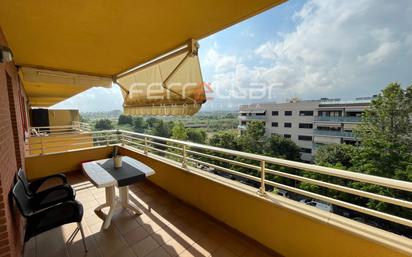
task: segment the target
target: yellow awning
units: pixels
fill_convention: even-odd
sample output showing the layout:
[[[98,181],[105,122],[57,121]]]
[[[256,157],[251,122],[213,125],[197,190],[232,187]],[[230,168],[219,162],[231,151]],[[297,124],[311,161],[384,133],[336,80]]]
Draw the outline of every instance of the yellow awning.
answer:
[[[154,1],[132,0],[106,1],[93,0],[47,1],[43,0],[35,1],[26,1],[4,0],[1,5],[0,12],[0,24],[14,57],[14,61],[18,66],[57,71],[115,79],[117,75],[180,47],[184,45],[187,40],[192,38],[198,40],[264,11],[286,0],[196,0]],[[75,89],[57,89],[57,91],[71,91],[64,93],[56,93],[52,90],[39,88],[39,84],[32,84],[22,81],[29,92],[39,91],[30,98],[33,105],[40,106],[51,105],[82,91],[79,86]]]
[[[125,114],[134,115],[191,115],[197,112],[206,100],[203,84],[198,55],[197,56],[198,44],[194,41],[189,41],[188,46],[184,48],[147,65],[145,65],[118,78],[117,81],[122,89],[124,100],[124,110]]]
[[[47,70],[23,67],[19,69],[19,74],[22,81],[31,106],[34,107],[48,107],[73,96],[95,86],[107,87],[111,87],[112,79],[71,73]]]
[[[0,24],[14,56],[15,64],[22,66],[31,66],[71,72],[105,76],[111,77],[173,50],[185,44],[188,39],[192,38],[198,40],[255,15],[280,3],[285,0],[195,0],[154,1],[132,0],[106,1],[94,0],[47,1],[43,0],[29,1],[2,0],[0,11]]]

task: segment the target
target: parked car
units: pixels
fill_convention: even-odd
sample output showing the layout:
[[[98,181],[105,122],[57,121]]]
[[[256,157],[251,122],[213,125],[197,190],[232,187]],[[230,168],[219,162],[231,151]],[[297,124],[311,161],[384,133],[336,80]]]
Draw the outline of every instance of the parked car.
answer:
[[[331,204],[322,202],[317,200],[309,199],[304,199],[300,201],[300,202],[317,208],[328,212],[333,212],[333,206]]]

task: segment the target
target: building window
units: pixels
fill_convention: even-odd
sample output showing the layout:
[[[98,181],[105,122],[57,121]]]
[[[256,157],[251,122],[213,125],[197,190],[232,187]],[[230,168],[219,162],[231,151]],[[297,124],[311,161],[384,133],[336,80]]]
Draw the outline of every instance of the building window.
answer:
[[[241,124],[242,125],[244,125],[242,126],[246,125],[246,121],[242,121]]]
[[[300,111],[299,114],[301,116],[313,116],[314,114],[314,112],[312,111]]]
[[[285,111],[284,114],[286,116],[292,116],[292,111]]]
[[[299,123],[299,128],[310,129],[314,128],[313,127],[313,124],[309,123]]]
[[[241,113],[241,116],[247,116],[247,114],[245,113]]]
[[[284,127],[287,128],[291,128],[292,127],[292,123],[284,123]]]
[[[271,126],[272,124],[272,127],[278,127],[278,122],[272,122]]]
[[[266,111],[262,111],[264,112],[258,112],[257,111],[256,116],[265,116],[266,115]]]
[[[312,136],[308,136],[300,135],[298,136],[298,140],[307,141],[312,141]]]
[[[327,117],[341,117],[342,115],[342,111],[318,111],[318,116]]]
[[[278,116],[279,112],[277,111],[272,111],[272,116]]]
[[[311,154],[312,153],[312,149],[308,148],[301,148],[300,151],[302,153],[307,153]]]
[[[283,134],[284,138],[289,138],[290,140],[291,136],[290,134],[284,134],[284,136]]]

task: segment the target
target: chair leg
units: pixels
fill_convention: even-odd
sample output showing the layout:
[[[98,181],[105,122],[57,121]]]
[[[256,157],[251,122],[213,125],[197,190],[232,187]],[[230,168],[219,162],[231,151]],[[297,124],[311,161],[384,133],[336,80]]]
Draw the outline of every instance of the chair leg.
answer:
[[[88,251],[86,244],[85,237],[83,229],[81,222],[78,222],[78,227],[80,230],[81,234],[84,247],[85,251],[85,252],[89,252]]]
[[[67,244],[71,244],[75,237],[79,231],[80,230],[79,227],[77,227],[70,237],[68,239],[66,243]]]

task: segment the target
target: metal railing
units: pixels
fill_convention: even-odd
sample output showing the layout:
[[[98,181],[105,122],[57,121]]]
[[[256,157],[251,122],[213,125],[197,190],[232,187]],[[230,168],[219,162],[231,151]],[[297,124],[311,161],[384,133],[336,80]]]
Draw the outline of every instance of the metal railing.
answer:
[[[315,122],[325,122],[344,123],[360,123],[361,121],[361,117],[348,116],[344,117],[323,116],[322,116],[315,116],[314,119]]]
[[[353,132],[341,131],[326,130],[322,130],[314,129],[313,132],[314,135],[319,136],[327,136],[334,137],[351,138],[355,138],[355,134]]]
[[[30,127],[30,134],[32,137],[35,136],[44,136],[50,134],[70,134],[75,132],[79,132],[90,131],[92,130],[90,125],[86,123],[75,121],[73,121],[71,125],[53,126],[44,126]]]
[[[73,133],[65,132],[46,134],[39,134],[35,136],[29,138],[26,144],[26,154],[29,156],[36,155],[40,155],[48,153],[59,152],[97,146],[110,145],[116,144],[120,143],[118,134],[116,130],[110,130],[108,131],[86,131],[79,133],[77,132]]]
[[[261,121],[266,120],[266,116],[264,115],[253,115],[243,116],[241,115],[237,117],[241,120],[257,120]]]
[[[231,178],[258,188],[257,192],[261,197],[265,197],[269,194],[268,187],[272,187],[278,190],[284,190],[307,198],[314,199],[370,216],[407,226],[412,228],[412,220],[401,216],[373,209],[318,193],[308,191],[296,186],[297,183],[304,183],[322,188],[377,201],[408,210],[412,209],[412,202],[390,196],[362,190],[337,182],[333,179],[328,180],[316,179],[311,176],[306,176],[301,172],[306,172],[351,181],[389,188],[407,193],[412,193],[412,183],[408,182],[331,168],[271,157],[205,145],[144,134],[120,130],[114,131],[108,131],[86,132],[92,137],[94,146],[103,145],[121,144],[123,146],[130,147],[146,155],[155,155],[179,165],[183,168],[196,172],[199,168],[205,171],[212,171]],[[285,183],[273,178],[283,178],[294,182],[294,186],[289,183]],[[286,167],[294,172],[285,171]],[[77,143],[79,147],[81,142]]]

